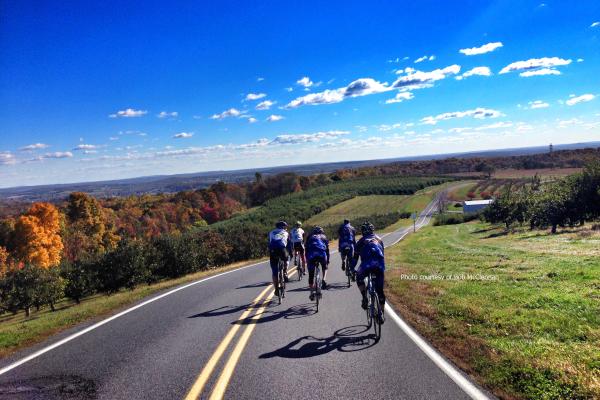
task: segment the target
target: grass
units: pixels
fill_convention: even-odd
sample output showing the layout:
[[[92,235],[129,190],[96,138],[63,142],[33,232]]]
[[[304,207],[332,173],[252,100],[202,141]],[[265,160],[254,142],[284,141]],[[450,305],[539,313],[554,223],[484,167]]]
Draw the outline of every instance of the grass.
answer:
[[[306,223],[311,226],[318,225],[324,226],[342,223],[345,218],[352,219],[356,219],[377,214],[385,214],[397,211],[404,211],[404,203],[413,196],[395,195],[369,195],[367,196],[358,196],[335,205],[310,218]]]
[[[481,222],[449,226],[427,227],[387,251],[390,268],[387,277],[389,298],[408,321],[458,365],[475,376],[484,385],[492,389],[499,397],[507,399],[600,399],[600,235],[585,228],[578,228],[555,235],[537,231],[524,231],[506,235],[500,230]]]
[[[39,343],[53,335],[87,321],[98,319],[111,315],[155,293],[219,273],[245,266],[258,261],[237,263],[226,266],[192,274],[177,279],[165,281],[150,285],[141,286],[131,291],[121,291],[110,296],[102,295],[97,295],[86,298],[78,305],[71,301],[66,299],[57,304],[57,312],[52,312],[48,309],[43,309],[39,312],[35,312],[27,319],[22,311],[16,315],[0,315],[0,358],[4,358],[25,347]]]

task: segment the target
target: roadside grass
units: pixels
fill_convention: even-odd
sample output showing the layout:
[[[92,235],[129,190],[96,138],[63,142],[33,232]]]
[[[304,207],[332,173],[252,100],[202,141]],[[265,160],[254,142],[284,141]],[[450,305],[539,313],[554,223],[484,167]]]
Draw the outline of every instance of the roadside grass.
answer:
[[[600,235],[585,228],[570,229],[554,236],[541,231],[521,231],[506,235],[502,230],[483,223],[474,223],[424,228],[387,251],[389,269],[387,280],[389,297],[396,308],[414,327],[460,367],[469,372],[502,399],[600,399]],[[497,277],[493,280],[465,280],[467,274],[477,277]]]
[[[53,312],[45,307],[38,312],[32,312],[31,317],[26,318],[23,311],[15,315],[6,314],[0,315],[0,358],[6,357],[21,349],[41,342],[52,335],[63,331],[83,322],[100,319],[114,314],[149,296],[168,289],[214,275],[246,266],[263,260],[241,262],[192,274],[176,279],[163,281],[150,285],[140,286],[130,291],[123,290],[110,296],[99,294],[83,299],[79,305],[67,298],[56,304],[57,311]]]
[[[448,198],[453,201],[462,201],[467,199],[467,193],[473,191],[477,187],[478,181],[468,181],[454,187],[448,194]]]

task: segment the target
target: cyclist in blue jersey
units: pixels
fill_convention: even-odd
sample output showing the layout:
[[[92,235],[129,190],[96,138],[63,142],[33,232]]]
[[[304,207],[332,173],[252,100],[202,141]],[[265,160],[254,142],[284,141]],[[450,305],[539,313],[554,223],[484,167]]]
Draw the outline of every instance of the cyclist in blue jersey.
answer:
[[[314,300],[314,294],[315,286],[314,281],[316,264],[319,263],[322,267],[323,273],[322,289],[327,289],[326,279],[327,267],[330,261],[329,242],[322,228],[316,225],[306,240],[306,257],[309,274],[310,296],[310,301]]]
[[[269,233],[269,242],[270,264],[273,282],[275,289],[275,296],[279,296],[278,289],[278,264],[280,260],[285,261],[284,274],[284,278],[285,282],[288,282],[288,278],[287,271],[289,256],[291,252],[291,242],[287,231],[288,225],[285,221],[280,221],[276,223],[276,228]]]
[[[351,225],[349,220],[345,219],[340,227],[339,226],[338,233],[339,240],[338,245],[338,249],[342,259],[342,266],[341,264],[342,271],[345,271],[346,265],[346,259],[352,259],[354,255],[354,251],[356,244],[356,229]]]
[[[355,270],[356,276],[357,284],[362,296],[362,301],[361,305],[363,309],[367,309],[367,305],[366,288],[364,280],[369,273],[373,272],[375,276],[374,285],[379,297],[380,302],[383,310],[385,305],[384,284],[385,259],[384,256],[384,247],[382,239],[374,233],[374,225],[367,221],[362,224],[361,228],[362,238],[356,243],[356,250],[351,264],[354,269],[360,257],[361,261],[360,266]]]

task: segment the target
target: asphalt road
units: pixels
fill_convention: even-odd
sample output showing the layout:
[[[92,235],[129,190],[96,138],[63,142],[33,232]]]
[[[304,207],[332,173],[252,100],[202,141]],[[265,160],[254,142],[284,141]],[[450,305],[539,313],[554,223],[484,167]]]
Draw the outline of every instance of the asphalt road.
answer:
[[[360,296],[355,284],[348,289],[337,252],[332,255],[328,282],[331,287],[324,292],[319,313],[308,299],[307,278],[298,283],[293,276],[283,303],[271,302],[270,270],[266,262],[224,274],[171,292],[96,327],[90,324],[77,327],[0,363],[0,399],[182,399],[186,398],[281,399],[337,399],[360,398],[393,399],[454,399],[485,398],[489,396],[469,382],[465,376],[446,362],[415,334],[401,329],[402,322],[388,309],[381,340],[377,342],[367,329],[365,313],[360,307]],[[384,236],[386,246],[397,242],[412,231],[411,227]],[[417,228],[428,223],[435,206],[435,200],[417,219]]]

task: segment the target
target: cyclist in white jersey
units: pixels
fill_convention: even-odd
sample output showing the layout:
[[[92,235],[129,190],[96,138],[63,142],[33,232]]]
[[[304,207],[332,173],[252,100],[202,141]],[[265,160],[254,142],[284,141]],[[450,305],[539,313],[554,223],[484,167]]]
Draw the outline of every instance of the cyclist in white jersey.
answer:
[[[302,224],[300,221],[297,221],[293,229],[292,229],[290,237],[292,245],[293,252],[292,257],[296,251],[300,254],[301,264],[301,268],[305,268],[306,264],[306,260],[304,242],[304,230],[301,228]]]

